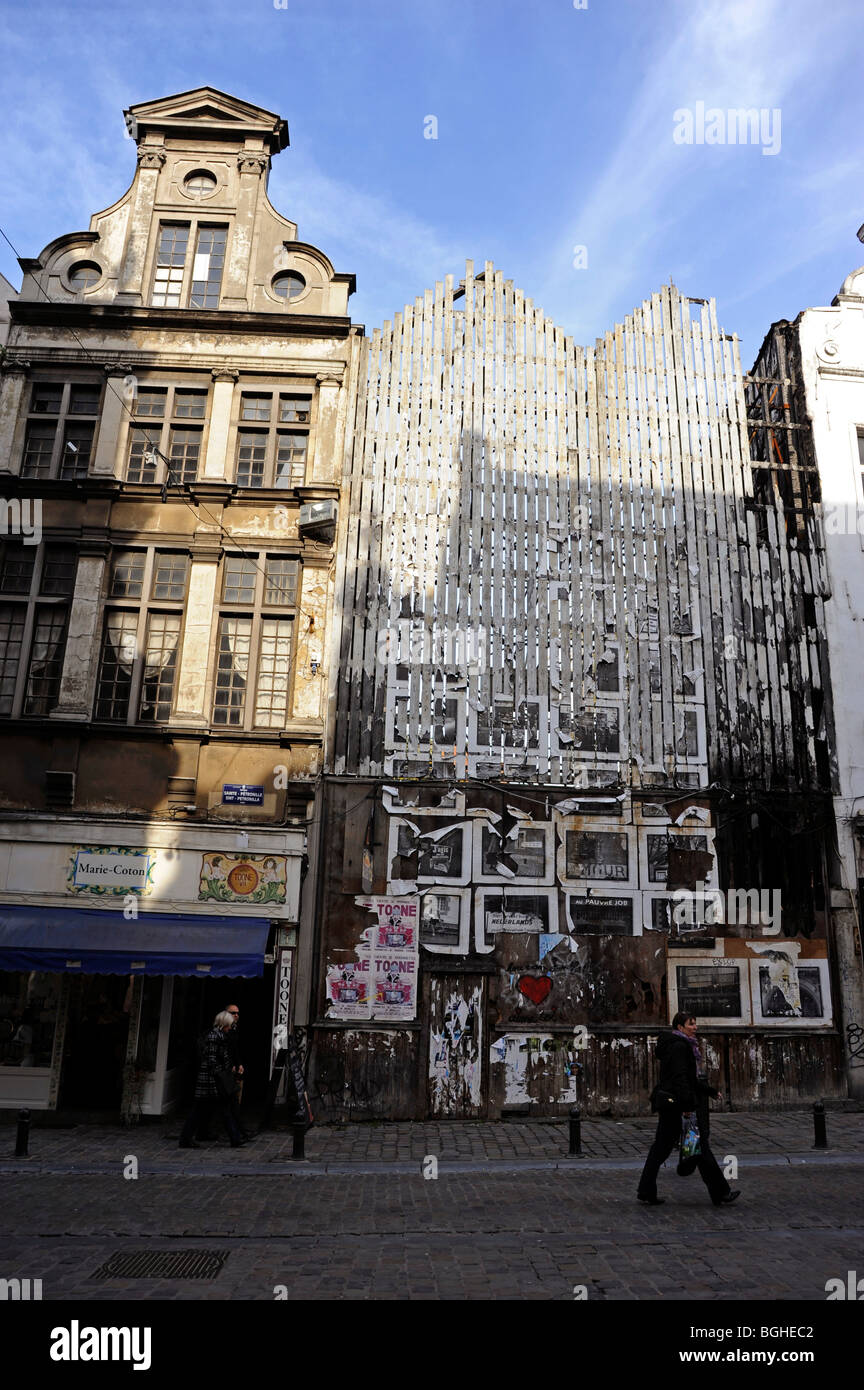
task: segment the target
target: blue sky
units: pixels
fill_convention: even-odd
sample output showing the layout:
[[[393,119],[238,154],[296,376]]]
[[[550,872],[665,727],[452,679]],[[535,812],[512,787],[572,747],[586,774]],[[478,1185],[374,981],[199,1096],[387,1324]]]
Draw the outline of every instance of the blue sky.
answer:
[[[120,112],[132,103],[208,84],[277,111],[288,120],[292,145],[273,162],[270,198],[340,269],[358,274],[352,316],[370,329],[449,271],[462,276],[465,258],[489,259],[581,342],[590,342],[670,277],[691,296],[716,297],[722,325],[741,334],[746,366],[772,321],[830,301],[848,271],[864,260],[855,232],[864,219],[864,88],[861,47],[864,13],[859,0],[589,0],[581,10],[570,0],[288,0],[284,9],[267,0],[152,0],[143,5],[74,0],[64,5],[4,0],[0,15],[4,123],[0,137],[0,212],[3,227],[22,255],[35,255],[58,234],[87,227],[91,212],[113,203],[129,183],[135,162]],[[676,144],[674,112],[707,107],[780,109],[780,153],[765,156],[758,145]],[[21,277],[11,251],[2,244],[0,270],[17,286]],[[438,139],[424,139],[424,120],[437,118]],[[575,246],[587,249],[587,267],[573,268]]]

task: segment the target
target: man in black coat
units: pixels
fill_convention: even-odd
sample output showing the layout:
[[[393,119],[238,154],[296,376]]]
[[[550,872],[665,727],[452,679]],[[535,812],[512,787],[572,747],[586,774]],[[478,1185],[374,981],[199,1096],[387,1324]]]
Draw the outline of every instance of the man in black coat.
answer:
[[[658,1116],[658,1127],[641,1176],[637,1192],[638,1200],[649,1205],[659,1205],[664,1200],[657,1197],[657,1177],[660,1167],[681,1142],[682,1119],[696,1113],[700,1136],[700,1151],[696,1164],[714,1205],[728,1205],[741,1194],[731,1190],[708,1145],[708,1097],[718,1097],[718,1091],[708,1084],[696,1038],[697,1026],[695,1016],[679,1011],[672,1020],[672,1031],[661,1034],[655,1052],[661,1067],[659,1080],[651,1096],[652,1109]]]

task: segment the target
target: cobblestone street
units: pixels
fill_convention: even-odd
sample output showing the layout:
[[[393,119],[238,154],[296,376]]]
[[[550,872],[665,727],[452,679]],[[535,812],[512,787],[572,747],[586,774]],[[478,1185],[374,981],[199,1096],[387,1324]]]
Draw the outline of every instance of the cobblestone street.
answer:
[[[275,1299],[274,1289],[290,1299],[509,1299],[574,1300],[574,1288],[584,1286],[588,1300],[825,1300],[825,1281],[864,1268],[864,1115],[830,1114],[828,1153],[812,1153],[812,1117],[804,1112],[784,1115],[715,1115],[711,1139],[718,1158],[736,1157],[743,1197],[732,1209],[713,1209],[698,1176],[682,1182],[669,1164],[661,1175],[662,1208],[640,1208],[634,1200],[636,1177],[653,1128],[650,1119],[585,1122],[583,1160],[566,1159],[567,1127],[561,1124],[347,1126],[341,1129],[314,1128],[307,1137],[307,1162],[292,1164],[290,1135],[272,1132],[240,1151],[217,1145],[181,1152],[160,1127],[34,1131],[30,1159],[0,1159],[4,1276],[43,1280],[43,1299]],[[188,1280],[95,1278],[100,1266],[120,1251],[215,1250],[227,1256],[215,1278]],[[438,1158],[438,1180],[424,1178],[420,1165],[428,1155]],[[123,1178],[131,1157],[138,1161],[138,1180]],[[14,1130],[3,1130],[2,1153],[10,1154]]]

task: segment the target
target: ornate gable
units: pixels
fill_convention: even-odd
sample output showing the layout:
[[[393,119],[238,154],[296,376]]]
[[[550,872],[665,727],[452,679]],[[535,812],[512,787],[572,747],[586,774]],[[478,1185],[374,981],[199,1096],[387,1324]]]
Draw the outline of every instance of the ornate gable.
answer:
[[[210,87],[202,87],[153,101],[135,104],[124,113],[131,132],[139,142],[149,136],[175,141],[224,139],[233,142],[249,140],[262,143],[271,155],[283,149],[289,144],[287,123],[277,114]]]

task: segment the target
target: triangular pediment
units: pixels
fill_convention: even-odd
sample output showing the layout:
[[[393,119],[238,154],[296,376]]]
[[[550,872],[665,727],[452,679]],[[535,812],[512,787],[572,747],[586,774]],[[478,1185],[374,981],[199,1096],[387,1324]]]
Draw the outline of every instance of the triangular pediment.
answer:
[[[186,119],[207,120],[235,121],[240,118],[233,112],[224,107],[218,107],[212,104],[185,111]]]
[[[235,138],[239,135],[259,135],[273,153],[288,144],[287,123],[276,113],[244,101],[230,94],[208,87],[201,87],[148,102],[137,103],[128,109],[127,123],[135,122],[139,137],[148,132],[162,132],[166,135],[182,136],[183,132],[201,135],[207,132],[209,138]]]

